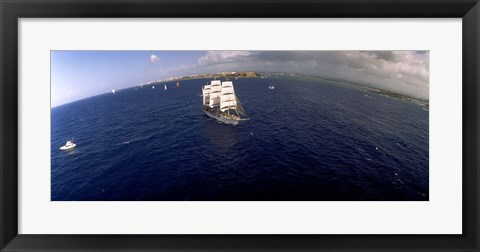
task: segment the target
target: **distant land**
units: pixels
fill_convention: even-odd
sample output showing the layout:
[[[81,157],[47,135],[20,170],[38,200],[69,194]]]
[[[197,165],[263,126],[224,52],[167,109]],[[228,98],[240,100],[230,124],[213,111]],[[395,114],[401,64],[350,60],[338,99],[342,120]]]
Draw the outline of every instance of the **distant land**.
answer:
[[[427,109],[429,108],[429,99],[423,99],[404,94],[401,94],[396,92],[373,87],[369,84],[361,83],[354,82],[342,79],[338,79],[328,78],[316,76],[303,75],[299,74],[289,74],[283,73],[283,75],[295,77],[300,78],[315,80],[324,80],[334,82],[339,85],[346,86],[363,89],[363,90],[367,91],[381,95],[393,98],[407,101],[415,103],[424,107]]]
[[[198,79],[219,78],[217,79],[226,78],[230,79],[249,78],[268,78],[291,77],[314,80],[324,80],[334,82],[339,85],[348,86],[356,88],[360,88],[367,91],[381,95],[415,103],[429,109],[429,99],[423,99],[404,94],[399,93],[374,87],[368,84],[355,82],[342,79],[328,78],[324,77],[307,75],[294,73],[276,72],[259,72],[247,71],[245,72],[226,72],[212,73],[200,74],[178,77],[170,78],[162,80],[153,81],[146,83],[146,85],[166,82]]]
[[[220,78],[218,79],[225,78],[233,79],[244,78],[258,78],[263,76],[259,73],[248,71],[250,72],[225,72],[213,73],[199,74],[186,76],[170,78],[162,80],[152,81],[146,84],[151,84],[165,82],[175,81],[188,80],[196,79],[215,78]]]

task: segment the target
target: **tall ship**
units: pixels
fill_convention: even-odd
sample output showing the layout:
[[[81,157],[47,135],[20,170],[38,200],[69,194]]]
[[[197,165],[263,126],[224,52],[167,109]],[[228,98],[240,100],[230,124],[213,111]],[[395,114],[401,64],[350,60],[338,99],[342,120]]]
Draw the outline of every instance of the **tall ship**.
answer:
[[[207,84],[202,87],[203,101],[203,110],[206,115],[217,120],[218,121],[230,125],[237,125],[240,121],[249,120],[241,104],[236,95],[232,81],[225,80],[225,81],[216,80],[212,80],[210,84]]]

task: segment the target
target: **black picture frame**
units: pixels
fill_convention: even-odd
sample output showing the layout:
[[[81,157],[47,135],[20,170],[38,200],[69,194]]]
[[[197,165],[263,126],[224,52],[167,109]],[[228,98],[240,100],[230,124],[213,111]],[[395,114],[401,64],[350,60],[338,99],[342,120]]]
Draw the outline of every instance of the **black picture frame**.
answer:
[[[228,250],[251,251],[305,251],[480,251],[479,215],[479,126],[479,39],[480,5],[477,0],[368,0],[364,1],[352,0],[257,0],[141,0],[98,1],[86,0],[0,0],[1,33],[0,108],[0,251],[7,251],[147,251],[185,251],[196,250],[209,251]],[[18,234],[18,99],[18,27],[17,22],[19,18],[46,18],[44,17],[93,18],[135,18],[168,17],[184,18],[193,17],[241,17],[245,18],[300,17],[315,17],[319,18],[336,17],[401,18],[462,18],[462,35],[463,79],[462,83],[463,149],[463,190],[462,199],[463,235],[457,235],[24,235]]]

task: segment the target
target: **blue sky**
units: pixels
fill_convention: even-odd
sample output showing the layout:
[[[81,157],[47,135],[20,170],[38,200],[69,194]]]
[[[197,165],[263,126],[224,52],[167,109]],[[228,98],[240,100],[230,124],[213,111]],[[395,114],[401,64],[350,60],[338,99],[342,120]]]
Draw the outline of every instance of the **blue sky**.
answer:
[[[424,51],[51,51],[51,103],[53,107],[88,97],[145,83],[150,81],[193,74],[227,71],[249,71],[290,72],[342,79],[369,84],[373,86],[414,96],[428,99],[429,79],[429,51]]]
[[[203,54],[200,52],[166,52],[144,51],[51,51],[51,65],[52,107],[95,95],[111,91],[113,89],[121,89],[166,77],[162,69],[167,69],[185,64],[192,64]]]

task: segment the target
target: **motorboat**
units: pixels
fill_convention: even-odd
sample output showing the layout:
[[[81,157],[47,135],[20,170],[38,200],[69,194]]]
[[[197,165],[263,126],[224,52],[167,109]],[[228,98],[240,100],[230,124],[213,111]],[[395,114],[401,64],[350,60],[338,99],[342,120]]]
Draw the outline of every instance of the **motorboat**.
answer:
[[[67,141],[65,145],[59,148],[60,150],[65,151],[69,151],[73,150],[76,146],[75,142],[74,144],[72,140],[68,140],[70,141]]]

